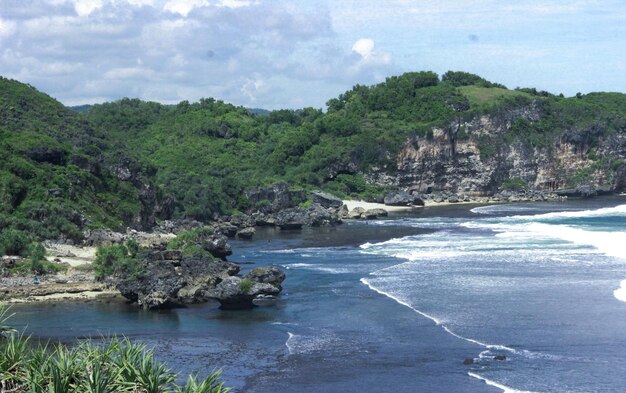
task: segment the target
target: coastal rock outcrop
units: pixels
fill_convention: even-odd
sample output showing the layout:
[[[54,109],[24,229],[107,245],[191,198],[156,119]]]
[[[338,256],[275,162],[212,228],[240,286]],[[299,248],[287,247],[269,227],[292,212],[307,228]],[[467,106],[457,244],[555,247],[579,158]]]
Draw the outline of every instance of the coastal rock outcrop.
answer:
[[[329,225],[336,225],[341,223],[341,219],[339,209],[332,208],[325,208],[318,204],[313,204],[308,207],[299,207],[290,209],[286,209],[281,211],[275,215],[276,219],[276,225],[282,229],[299,229],[305,226],[311,226],[313,227]]]
[[[200,302],[208,300],[206,292],[213,289],[221,282],[229,277],[236,275],[239,271],[239,265],[215,259],[208,256],[198,256],[184,257],[180,251],[172,250],[152,250],[143,255],[138,271],[123,272],[114,278],[114,284],[123,296],[143,307],[149,309],[165,308]]]
[[[381,208],[365,209],[361,207],[356,207],[349,211],[342,211],[341,217],[347,219],[375,219],[380,217],[384,217],[388,215],[387,211]]]
[[[213,290],[208,292],[207,296],[217,299],[220,303],[222,309],[248,309],[253,307],[258,304],[270,304],[282,290],[281,285],[285,278],[285,274],[279,269],[274,266],[255,268],[242,278],[234,276],[226,278],[217,285]]]

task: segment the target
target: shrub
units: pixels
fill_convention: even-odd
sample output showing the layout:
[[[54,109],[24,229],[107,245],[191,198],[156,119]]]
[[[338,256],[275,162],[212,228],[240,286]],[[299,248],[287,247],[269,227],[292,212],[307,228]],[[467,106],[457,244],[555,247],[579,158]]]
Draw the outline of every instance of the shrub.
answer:
[[[522,179],[516,178],[510,178],[503,182],[502,187],[503,190],[513,191],[517,191],[528,190],[529,186],[528,186],[527,182]]]
[[[115,244],[108,246],[99,246],[96,253],[96,257],[93,263],[93,268],[97,278],[101,279],[123,271],[127,274],[132,275],[139,274],[140,270],[139,261],[137,257],[139,250],[137,243],[133,241],[130,241],[125,244]]]
[[[30,235],[22,231],[11,229],[0,232],[0,254],[28,256],[28,248],[32,241],[32,239]]]
[[[205,239],[213,234],[213,229],[209,227],[202,227],[178,233],[176,238],[167,243],[167,249],[173,249],[182,250],[184,255],[192,256],[197,255],[207,256],[212,255],[202,247],[202,244]]]
[[[245,294],[249,292],[251,289],[253,285],[253,282],[249,279],[245,278],[240,281],[239,286],[240,291]]]

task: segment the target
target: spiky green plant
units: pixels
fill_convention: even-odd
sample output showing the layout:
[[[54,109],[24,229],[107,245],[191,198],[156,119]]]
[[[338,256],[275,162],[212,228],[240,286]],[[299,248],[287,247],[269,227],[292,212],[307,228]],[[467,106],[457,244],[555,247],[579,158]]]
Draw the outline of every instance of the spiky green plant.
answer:
[[[0,304],[0,338],[7,335],[15,332],[16,330],[10,326],[6,324],[7,322],[14,314],[10,312],[10,308]]]
[[[169,370],[164,364],[154,359],[154,353],[143,344],[131,342],[127,339],[118,339],[106,340],[97,345],[90,341],[86,341],[72,347],[58,344],[53,346],[32,345],[30,337],[20,333],[6,335],[0,342],[0,388],[29,393],[65,393],[74,392],[97,393],[164,393],[168,392],[185,393],[225,393],[230,390],[224,387],[218,371],[199,381],[196,376],[190,376],[185,386],[180,386],[175,382],[177,375]],[[1,309],[6,318],[2,319],[3,323],[8,319],[7,309]]]
[[[186,384],[182,387],[177,387],[176,393],[226,393],[230,391],[230,389],[224,387],[220,379],[221,370],[218,370],[205,378],[203,381],[198,382],[197,376],[193,375],[189,376]]]

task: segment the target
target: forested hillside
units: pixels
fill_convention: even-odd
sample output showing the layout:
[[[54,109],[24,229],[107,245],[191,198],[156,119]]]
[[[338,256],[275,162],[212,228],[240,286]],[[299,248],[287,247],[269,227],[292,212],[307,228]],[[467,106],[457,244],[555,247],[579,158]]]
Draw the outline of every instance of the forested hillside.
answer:
[[[70,111],[56,101],[24,84],[2,79],[0,94],[0,149],[5,158],[0,165],[1,225],[21,228],[48,237],[62,233],[76,237],[87,227],[149,226],[158,218],[181,217],[209,220],[214,215],[254,209],[243,193],[249,188],[285,180],[294,188],[321,188],[341,196],[377,198],[387,189],[400,187],[423,193],[444,191],[459,194],[486,195],[509,185],[540,190],[619,190],[624,188],[626,147],[626,95],[618,93],[596,93],[567,98],[532,89],[511,90],[469,73],[449,72],[440,77],[429,71],[389,77],[383,84],[357,87],[328,101],[326,111],[312,108],[266,112],[238,107],[210,98],[170,106],[130,99],[83,108],[81,113]]]
[[[131,159],[124,145],[103,131],[96,128],[86,119],[67,109],[55,100],[27,85],[2,78],[0,82],[0,186],[0,229],[12,228],[42,238],[66,237],[76,239],[83,238],[83,229],[106,227],[118,228],[124,225],[152,226],[152,210],[157,203],[156,196],[152,195],[148,179],[154,171],[150,166]]]

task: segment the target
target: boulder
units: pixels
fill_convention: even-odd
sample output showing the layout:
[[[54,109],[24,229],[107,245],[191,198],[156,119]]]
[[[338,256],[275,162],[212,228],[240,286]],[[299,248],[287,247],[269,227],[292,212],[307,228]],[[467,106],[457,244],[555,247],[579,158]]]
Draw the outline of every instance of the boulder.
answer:
[[[244,276],[254,282],[270,284],[280,289],[282,289],[281,285],[285,278],[285,273],[278,268],[274,266],[257,267]]]
[[[361,215],[366,211],[364,208],[360,207],[355,207],[355,208],[351,210],[348,214],[348,219],[357,219],[361,218]]]
[[[452,195],[448,197],[448,202],[451,203],[457,203],[459,202],[459,198],[455,195]]]
[[[215,232],[226,236],[230,238],[232,238],[236,236],[237,230],[238,230],[236,226],[229,223],[220,223],[214,227]]]
[[[407,191],[397,190],[386,193],[384,199],[384,204],[391,206],[399,206],[424,205],[423,200],[418,196],[409,194]]]
[[[369,209],[364,212],[361,214],[361,218],[368,219],[374,219],[379,217],[383,217],[388,215],[388,213],[386,210],[379,208],[375,208],[373,209]]]
[[[331,194],[325,192],[319,191],[312,191],[311,194],[311,202],[316,203],[320,205],[325,208],[333,208],[340,209],[343,205],[343,201],[339,198]]]
[[[231,225],[233,225],[238,228],[246,228],[255,226],[256,222],[254,218],[251,216],[243,214],[237,214],[230,216],[229,221]]]
[[[304,208],[305,220],[307,226],[317,227],[318,226],[323,226],[336,225],[341,223],[341,219],[339,215],[339,209],[331,208],[325,208],[318,204],[314,204],[307,208]]]
[[[258,226],[274,226],[276,225],[276,221],[274,217],[268,214],[260,212],[257,212],[252,214],[252,216],[255,220],[255,225]]]
[[[338,213],[341,219],[343,219],[348,218],[349,214],[349,211],[347,205],[342,205],[342,207],[340,208]]]
[[[306,225],[306,215],[304,209],[298,208],[293,208],[289,209],[286,209],[279,212],[275,215],[276,221],[276,225],[281,229],[285,230],[296,229],[300,229]]]
[[[223,280],[212,290],[207,292],[205,296],[218,300],[221,304],[220,308],[229,310],[242,309],[247,309],[261,305],[270,305],[274,303],[277,295],[282,291],[281,285],[286,275],[279,269],[271,266],[257,268],[248,273],[243,279],[235,276],[228,277]]]
[[[253,235],[255,234],[256,230],[254,227],[247,227],[237,232],[237,237],[240,239],[245,239],[247,240],[252,239]]]
[[[464,358],[463,364],[466,365],[470,365],[474,364],[474,359],[472,358],[466,358],[465,360]]]
[[[228,238],[224,235],[219,233],[212,234],[202,241],[202,247],[214,256],[223,259],[232,254],[232,248],[228,242]]]

